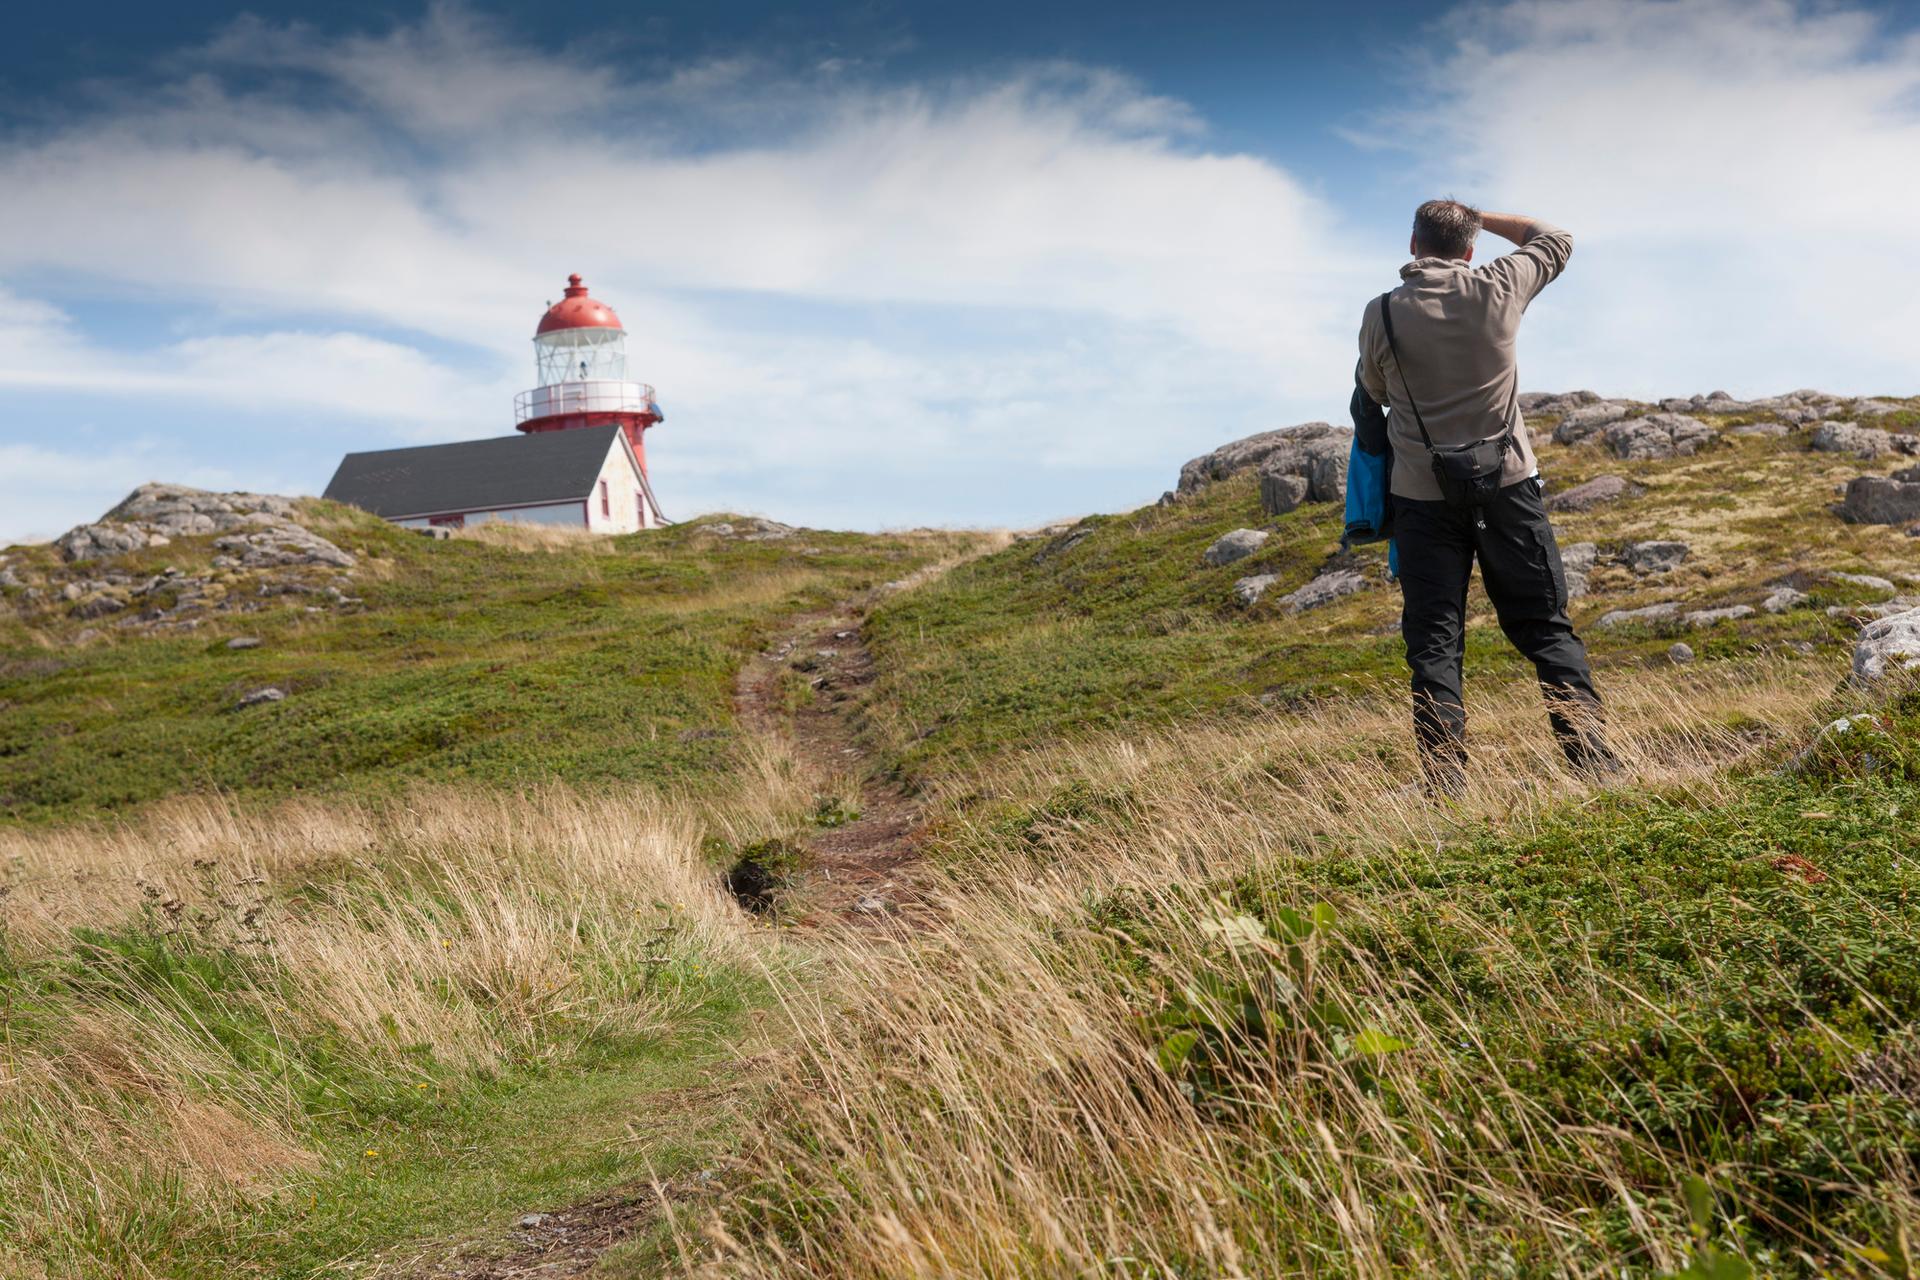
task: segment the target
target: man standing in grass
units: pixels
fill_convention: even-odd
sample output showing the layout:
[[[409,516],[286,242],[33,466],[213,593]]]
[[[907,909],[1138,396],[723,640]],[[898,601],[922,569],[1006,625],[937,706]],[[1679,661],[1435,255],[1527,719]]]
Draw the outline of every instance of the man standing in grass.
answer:
[[[1573,249],[1570,234],[1529,217],[1480,212],[1454,200],[1432,200],[1417,209],[1401,286],[1368,303],[1361,324],[1353,410],[1357,447],[1377,456],[1390,450],[1391,516],[1404,602],[1402,628],[1411,672],[1416,736],[1429,791],[1457,795],[1465,784],[1466,728],[1462,681],[1468,586],[1476,557],[1504,633],[1536,667],[1554,732],[1571,766],[1585,775],[1607,775],[1619,767],[1601,732],[1600,706],[1584,647],[1568,619],[1566,580],[1528,433],[1517,404],[1516,338],[1523,313],[1532,299],[1564,269]],[[1470,266],[1475,238],[1482,227],[1520,247],[1477,270]]]

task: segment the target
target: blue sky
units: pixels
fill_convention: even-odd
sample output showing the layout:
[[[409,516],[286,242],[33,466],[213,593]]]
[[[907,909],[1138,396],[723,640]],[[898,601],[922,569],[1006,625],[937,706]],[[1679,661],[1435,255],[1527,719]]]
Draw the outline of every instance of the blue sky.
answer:
[[[575,269],[626,320],[635,374],[657,385],[669,420],[648,438],[656,488],[670,515],[728,508],[827,525],[1019,524],[1152,500],[1191,455],[1257,429],[1343,415],[1359,306],[1395,280],[1412,204],[1441,192],[1551,219],[1576,233],[1573,268],[1534,308],[1521,351],[1525,385],[1636,394],[1920,391],[1920,294],[1896,286],[1920,247],[1920,15],[1913,6],[1747,0],[1529,0],[1467,5],[942,4],[225,5],[175,2],[12,15],[0,73],[0,542],[61,532],[146,479],[317,493],[343,451],[508,432],[513,392],[532,384],[531,327]]]

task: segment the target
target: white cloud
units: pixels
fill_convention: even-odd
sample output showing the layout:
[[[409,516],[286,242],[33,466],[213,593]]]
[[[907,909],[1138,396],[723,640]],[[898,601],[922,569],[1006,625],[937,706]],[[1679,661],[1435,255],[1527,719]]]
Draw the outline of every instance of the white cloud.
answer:
[[[878,499],[958,461],[1001,450],[1033,516],[1047,514],[1048,484],[1035,466],[1174,464],[1247,419],[1251,430],[1306,402],[1339,409],[1354,272],[1331,209],[1282,170],[1247,156],[1209,153],[1195,113],[1115,72],[1056,63],[938,84],[888,85],[851,72],[737,57],[661,70],[516,48],[461,9],[438,5],[417,25],[342,40],[249,19],[178,63],[176,80],[0,151],[0,280],[72,275],[96,293],[158,297],[225,318],[224,331],[98,362],[99,345],[67,325],[63,357],[0,342],[0,386],[84,385],[90,368],[111,369],[93,391],[198,397],[226,407],[301,404],[318,414],[389,422],[388,437],[506,430],[511,389],[528,376],[528,331],[565,270],[578,269],[623,313],[640,375],[658,384],[670,416],[655,456],[707,481],[716,501],[763,487],[768,468]],[[376,328],[470,347],[488,371],[477,384]],[[935,490],[930,518],[966,519],[965,498]],[[982,331],[1038,321],[1031,346]],[[1238,393],[1224,426],[1216,406]]]
[[[576,268],[623,313],[638,375],[657,384],[670,418],[653,447],[669,508],[708,501],[961,522],[983,486],[1024,519],[1085,505],[1075,485],[1108,473],[1149,497],[1184,457],[1245,430],[1343,412],[1354,319],[1384,261],[1316,189],[1262,158],[1216,150],[1195,111],[1113,71],[1049,62],[984,76],[902,84],[845,61],[747,55],[679,62],[584,43],[559,54],[519,47],[460,7],[435,5],[419,23],[345,39],[249,19],[57,127],[0,139],[0,394],[203,403],[227,425],[298,412],[346,448],[506,431],[538,308]],[[1882,392],[1904,389],[1920,302],[1888,284],[1920,246],[1920,48],[1861,12],[1769,0],[1525,0],[1456,11],[1426,43],[1416,106],[1381,121],[1379,141],[1406,148],[1423,182],[1568,224],[1580,244],[1571,273],[1529,321],[1526,381],[1656,395],[1723,385],[1742,394],[1808,383]],[[165,302],[194,325],[133,347],[52,283],[65,276],[84,297]],[[0,440],[43,442],[14,414]],[[267,443],[246,473],[272,470]]]
[[[1574,231],[1579,250],[1536,344],[1537,367],[1616,391],[1668,394],[1725,382],[1744,395],[1816,382],[1841,390],[1911,391],[1920,303],[1911,291],[1889,286],[1920,248],[1920,39],[1890,35],[1884,18],[1859,10],[1778,0],[1521,0],[1461,9],[1439,28],[1446,40],[1426,68],[1427,100],[1382,122],[1382,134],[1414,147],[1434,185],[1550,218]]]

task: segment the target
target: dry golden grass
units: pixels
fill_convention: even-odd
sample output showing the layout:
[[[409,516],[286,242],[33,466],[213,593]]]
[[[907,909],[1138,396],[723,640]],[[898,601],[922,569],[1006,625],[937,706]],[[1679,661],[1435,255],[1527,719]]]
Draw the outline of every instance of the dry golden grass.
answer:
[[[583,526],[519,523],[496,521],[451,530],[451,537],[519,551],[612,553],[616,549],[613,536],[590,531]]]
[[[1461,1000],[1342,951],[1340,967],[1294,974],[1301,1008],[1315,998],[1365,1013],[1411,1044],[1454,1046],[1447,1054],[1385,1056],[1370,1074],[1344,1068],[1329,1032],[1296,1029],[1254,1047],[1230,1108],[1197,1107],[1182,1096],[1139,1027],[1142,1013],[1222,967],[1252,983],[1300,953],[1267,937],[1223,948],[1221,882],[1251,874],[1272,907],[1307,905],[1324,863],[1370,854],[1390,869],[1340,904],[1343,926],[1391,931],[1435,847],[1481,828],[1521,836],[1584,792],[1559,769],[1533,690],[1517,686],[1476,701],[1475,776],[1464,804],[1439,809],[1419,795],[1401,700],[1391,694],[1256,723],[1108,737],[1031,754],[950,786],[940,829],[952,855],[926,932],[904,941],[861,935],[835,940],[828,986],[789,990],[787,1006],[800,1042],[786,1081],[787,1110],[737,1176],[745,1190],[718,1218],[682,1225],[683,1258],[706,1275],[880,1277],[1558,1275],[1645,1274],[1684,1263],[1685,1228],[1642,1202],[1649,1162],[1678,1178],[1694,1170],[1625,1128],[1565,1126],[1508,1083]],[[1632,773],[1620,787],[1685,787],[1703,805],[1739,787],[1724,771],[1767,740],[1800,734],[1834,695],[1832,672],[1810,665],[1721,666],[1615,683],[1611,721]],[[1514,920],[1463,919],[1485,974],[1544,1029],[1573,1018],[1628,1019],[1650,996],[1614,981],[1601,963],[1547,974]],[[1010,840],[1003,819],[1076,785],[1106,807],[1098,817],[1066,809]],[[1604,1241],[1589,1207],[1597,1199],[1621,1206],[1629,1224]],[[1100,902],[1124,902],[1133,930],[1103,926]],[[1912,1186],[1879,1191],[1913,1211]]]
[[[188,1217],[197,1231],[241,1215],[253,1198],[314,1163],[303,1134],[312,1118],[314,1065],[297,1050],[322,1044],[342,1094],[449,1087],[516,1062],[557,1060],[590,1037],[670,1030],[702,973],[769,958],[699,853],[704,833],[756,834],[789,827],[813,800],[792,762],[772,749],[752,754],[737,792],[701,799],[640,792],[582,794],[551,785],[524,792],[422,789],[394,802],[296,801],[263,812],[208,798],[174,800],[129,826],[0,833],[0,972],[70,974],[30,992],[30,1010],[0,1009],[0,1147],[0,1216],[25,1232],[0,1250],[0,1271],[128,1233],[167,1215]]]

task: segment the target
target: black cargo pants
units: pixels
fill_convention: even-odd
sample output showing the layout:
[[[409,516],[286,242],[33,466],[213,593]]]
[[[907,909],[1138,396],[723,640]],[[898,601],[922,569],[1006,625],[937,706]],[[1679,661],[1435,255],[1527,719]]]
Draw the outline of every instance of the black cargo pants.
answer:
[[[1463,701],[1462,676],[1469,579],[1477,556],[1484,584],[1506,637],[1534,664],[1557,739],[1571,764],[1582,772],[1609,769],[1614,761],[1601,733],[1600,708],[1585,650],[1568,619],[1565,574],[1538,480],[1530,479],[1504,487],[1481,515],[1451,508],[1444,502],[1393,498],[1394,530],[1404,602],[1402,625],[1412,677],[1415,730],[1430,788],[1455,792],[1464,782],[1466,716]]]

